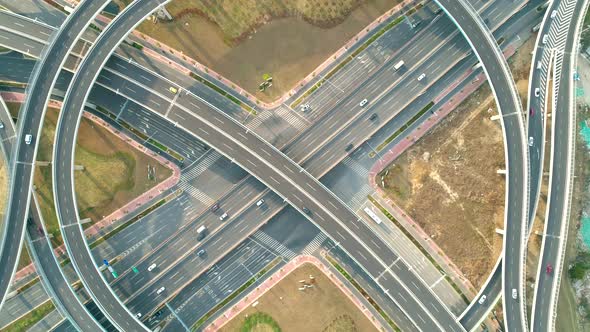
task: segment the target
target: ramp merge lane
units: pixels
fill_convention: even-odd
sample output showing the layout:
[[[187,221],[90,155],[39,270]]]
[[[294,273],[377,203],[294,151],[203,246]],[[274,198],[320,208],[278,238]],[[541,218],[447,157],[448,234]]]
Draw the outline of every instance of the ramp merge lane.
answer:
[[[525,147],[524,132],[524,124],[521,105],[509,68],[494,38],[469,4],[463,1],[449,0],[436,0],[450,16],[468,40],[481,62],[496,99],[497,105],[502,116],[501,121],[503,129],[507,170],[506,186],[507,192],[505,203],[505,230],[503,254],[503,297],[506,328],[512,331],[526,331],[526,322],[524,312],[524,301],[506,301],[511,298],[511,289],[518,289],[520,294],[524,292],[522,262],[524,255],[524,232],[527,220],[528,170],[528,151]]]
[[[60,28],[54,36],[52,41],[46,49],[33,73],[28,89],[25,102],[21,108],[19,119],[17,140],[12,155],[16,156],[10,160],[9,169],[12,175],[9,194],[8,209],[4,219],[5,225],[3,247],[0,254],[0,295],[1,299],[0,307],[4,304],[7,291],[15,272],[24,236],[25,222],[28,215],[31,196],[30,188],[32,184],[35,158],[38,146],[36,138],[40,137],[42,124],[49,97],[59,73],[70,51],[82,33],[93,19],[106,5],[110,1],[104,0],[86,0],[81,2]],[[34,135],[31,144],[25,144],[24,137],[28,134]]]
[[[42,234],[37,234],[37,224],[33,222],[28,224],[28,236],[31,240],[30,245],[31,252],[30,252],[38,272],[42,277],[42,281],[46,289],[52,296],[54,303],[78,331],[92,332],[104,330],[97,322],[80,301],[68,284],[57,261],[54,256],[52,249],[45,232]],[[0,96],[0,119],[4,125],[4,129],[0,134],[2,140],[1,145],[6,161],[10,162],[12,147],[15,141],[16,130],[10,114]],[[30,213],[33,219],[40,225],[42,225],[42,217],[33,196],[31,203]]]
[[[203,101],[198,113],[191,111],[189,100],[184,101],[181,94],[175,105],[164,115],[170,122],[182,124],[188,131],[210,143],[221,153],[232,159],[272,188],[301,212],[308,210],[307,217],[325,230],[344,249],[365,268],[370,275],[377,280],[383,288],[405,312],[419,329],[426,331],[463,331],[454,316],[448,310],[419,279],[404,262],[351,211],[320,183],[279,151],[211,105]],[[86,247],[80,226],[71,220],[78,221],[73,188],[73,159],[76,130],[83,107],[91,87],[110,54],[131,28],[140,21],[142,15],[147,14],[142,1],[133,12],[121,14],[103,33],[89,52],[78,72],[83,74],[77,75],[73,80],[59,120],[53,159],[61,162],[53,164],[54,187],[60,220],[64,223],[64,233],[72,259],[80,267],[81,277],[93,275],[97,278],[101,278]],[[95,295],[102,290],[104,296],[114,298],[111,292],[105,290],[106,285],[98,279],[86,287],[93,287]]]
[[[74,191],[73,174],[73,162],[77,132],[84,105],[99,70],[128,33],[146,17],[167,1],[137,0],[125,8],[107,27],[97,39],[80,65],[66,94],[56,131],[53,160],[60,162],[52,163],[53,175],[53,190],[58,218],[61,227],[65,245],[73,265],[86,289],[97,305],[109,320],[121,331],[147,331],[146,327],[136,318],[136,313],[131,314],[114,293],[98,269],[88,246],[80,223]]]
[[[556,73],[554,79],[554,95],[551,101],[553,105],[551,134],[552,132],[549,186],[549,195],[540,261],[538,266],[531,318],[531,330],[535,332],[555,330],[556,303],[558,298],[560,280],[563,267],[571,200],[576,122],[576,114],[573,77],[578,50],[579,35],[588,5],[588,0],[563,0],[559,2],[557,21],[562,26],[555,35],[561,38],[554,43],[555,53],[553,73]],[[553,271],[548,270],[548,266],[553,266]]]

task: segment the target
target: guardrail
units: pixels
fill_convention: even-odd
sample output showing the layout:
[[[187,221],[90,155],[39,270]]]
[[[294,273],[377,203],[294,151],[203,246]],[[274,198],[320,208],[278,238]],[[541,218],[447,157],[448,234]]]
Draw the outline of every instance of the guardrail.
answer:
[[[528,148],[524,140],[525,135],[524,124],[524,116],[514,80],[512,77],[508,64],[500,51],[496,41],[488,30],[485,24],[471,5],[467,2],[463,0],[457,1],[465,10],[471,18],[481,29],[484,37],[491,47],[496,59],[500,64],[500,68],[506,79],[513,104],[514,110],[520,114],[518,125],[519,130],[522,137],[520,144],[523,152],[521,157],[524,159],[522,164],[527,168],[524,173],[522,193],[523,197],[522,216],[521,224],[528,220],[528,194],[530,184],[529,177],[530,170],[528,163]],[[489,78],[490,76],[485,65],[478,51],[480,48],[475,46],[470,38],[470,34],[466,32],[439,0],[437,1],[461,31],[475,52],[483,66],[484,71]],[[521,229],[519,257],[524,261],[525,257],[525,233]],[[519,273],[521,281],[519,283],[521,294],[523,294],[525,277],[523,271],[523,264],[519,264]],[[525,330],[527,329],[526,312],[524,301],[520,301],[520,309]],[[509,202],[509,178],[507,174],[506,181],[507,184],[505,194],[506,198],[505,201]],[[506,204],[504,220],[504,225],[508,225],[508,206]],[[509,167],[508,150],[505,144],[505,155],[507,170]],[[497,102],[499,100],[494,86],[491,84],[492,91]],[[507,142],[503,119],[501,123],[504,136],[504,141]],[[502,275],[502,283],[505,284],[504,273]],[[504,308],[506,308],[504,296],[502,296]],[[504,241],[503,248],[503,253],[505,250],[506,240]]]
[[[551,295],[551,308],[556,308],[551,311],[550,323],[550,330],[554,330],[556,321],[557,313],[555,302],[560,288],[562,272],[562,267],[564,263],[566,250],[565,249],[569,227],[569,222],[571,211],[571,207],[575,166],[576,127],[576,106],[574,101],[575,81],[569,92],[570,116],[570,137],[571,145],[570,166],[568,172],[568,186],[567,199],[565,215],[563,222],[561,235],[559,260],[556,265],[560,268],[556,280],[556,285]],[[574,42],[570,55],[573,59],[570,64],[571,69],[575,68],[576,60],[579,48],[580,30],[584,21],[584,15],[588,10],[590,4],[590,0],[583,0],[582,10],[578,14],[578,20],[576,24],[575,31],[573,36]],[[568,79],[573,80],[573,76],[569,75]]]

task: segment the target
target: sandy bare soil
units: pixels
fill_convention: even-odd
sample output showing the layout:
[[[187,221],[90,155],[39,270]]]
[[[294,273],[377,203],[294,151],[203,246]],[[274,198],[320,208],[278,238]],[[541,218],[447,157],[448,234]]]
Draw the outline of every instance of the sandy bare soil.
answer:
[[[505,177],[496,171],[505,169],[503,138],[500,122],[490,120],[491,116],[497,114],[493,97],[488,86],[484,86],[466,100],[434,129],[395,161],[385,179],[385,188],[389,196],[404,209],[420,225],[454,262],[475,287],[481,286],[491,271],[502,248],[502,238],[495,229],[504,229]],[[510,61],[522,101],[526,106],[530,54],[535,40],[530,39]]]
[[[312,71],[345,43],[375,19],[400,2],[399,0],[348,0],[340,1],[322,0],[300,1],[287,0],[241,1],[219,1],[175,0],[166,7],[175,19],[171,22],[160,22],[156,24],[147,21],[138,27],[140,31],[180,51],[226,77],[263,101],[271,101],[281,96]],[[273,78],[273,86],[264,92],[258,92],[258,85],[263,82],[263,74],[270,74]]]
[[[340,331],[376,331],[375,327],[361,311],[319,270],[311,264],[304,264],[287,276],[259,299],[255,307],[250,306],[222,328],[219,330],[224,332],[235,331],[272,331],[268,325],[262,323],[257,326],[248,323],[248,317],[261,313],[271,317],[281,330],[286,332],[315,331],[335,332]],[[309,280],[309,275],[313,275],[315,279],[314,287],[299,292],[300,280]]]

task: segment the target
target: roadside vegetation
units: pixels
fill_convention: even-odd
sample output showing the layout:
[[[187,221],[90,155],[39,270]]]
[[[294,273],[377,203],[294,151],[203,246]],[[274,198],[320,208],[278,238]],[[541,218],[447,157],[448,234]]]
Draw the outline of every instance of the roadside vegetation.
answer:
[[[196,60],[234,82],[263,101],[271,101],[293,88],[296,83],[306,76],[351,38],[378,17],[398,4],[401,0],[306,0],[302,1],[286,0],[205,1],[191,0],[175,0],[165,7],[173,17],[172,21],[159,20],[155,25],[153,21],[145,21],[138,30]],[[258,89],[266,73],[273,77],[273,86],[261,93]]]
[[[161,165],[151,157],[137,150],[107,130],[84,117],[80,124],[75,159],[75,164],[84,168],[75,172],[75,186],[77,202],[81,219],[90,218],[90,222],[83,225],[87,227],[100,220],[154,186],[171,175],[171,170]],[[57,109],[49,109],[46,115],[42,135],[39,139],[39,147],[34,181],[39,205],[43,215],[47,231],[52,237],[52,245],[57,246],[62,244],[58,221],[54,209],[52,186],[51,164],[54,138],[58,114]],[[10,108],[18,110],[19,105],[11,104]]]
[[[28,247],[27,245],[23,245],[21,252],[21,253],[17,267],[17,271],[18,270],[30,264],[32,261],[28,251]]]
[[[556,330],[571,331],[590,331],[590,251],[588,239],[590,208],[590,140],[590,130],[588,126],[590,119],[590,71],[590,61],[581,55],[578,58],[578,69],[582,81],[576,81],[576,105],[577,109],[576,116],[577,127],[574,174],[575,175],[570,214],[569,231],[562,278],[557,309]],[[590,24],[588,11],[584,25]],[[590,35],[586,33],[582,37],[590,40]]]
[[[343,331],[377,331],[376,327],[370,321],[340,290],[331,280],[312,264],[304,264],[285,277],[258,299],[255,307],[249,306],[218,330],[223,332],[238,331],[324,331],[328,332]],[[305,280],[307,284],[313,286],[304,290],[299,289],[303,285],[300,280]],[[314,279],[310,279],[310,274]]]
[[[49,313],[55,309],[54,305],[51,301],[47,301],[38,307],[34,309],[27,314],[22,317],[11,324],[2,329],[2,332],[19,332],[28,330],[30,328],[45,317]]]
[[[503,229],[505,185],[505,178],[495,172],[505,168],[503,138],[500,123],[489,118],[496,113],[495,102],[487,83],[466,99],[439,124],[405,152],[383,173],[386,192],[430,237],[459,268],[466,278],[477,288],[483,284],[494,266],[502,248],[502,237],[495,232],[496,228]],[[534,43],[533,38],[525,43],[509,61],[522,101],[526,105],[530,52]]]

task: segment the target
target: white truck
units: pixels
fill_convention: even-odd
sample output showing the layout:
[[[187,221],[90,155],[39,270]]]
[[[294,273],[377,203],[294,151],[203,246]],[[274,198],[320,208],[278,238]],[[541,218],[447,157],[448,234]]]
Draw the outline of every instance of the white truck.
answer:
[[[382,223],[382,221],[380,217],[372,211],[369,207],[365,207],[364,210],[365,212],[375,223],[380,224]]]
[[[206,228],[205,226],[200,226],[197,230],[197,240],[201,241],[201,240],[205,238],[207,229]]]
[[[394,65],[394,70],[397,71],[403,67],[404,65],[404,61],[402,61],[404,60],[400,61]]]

